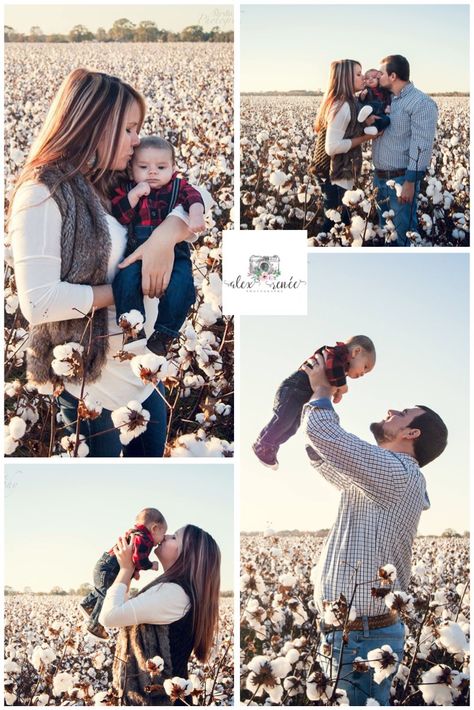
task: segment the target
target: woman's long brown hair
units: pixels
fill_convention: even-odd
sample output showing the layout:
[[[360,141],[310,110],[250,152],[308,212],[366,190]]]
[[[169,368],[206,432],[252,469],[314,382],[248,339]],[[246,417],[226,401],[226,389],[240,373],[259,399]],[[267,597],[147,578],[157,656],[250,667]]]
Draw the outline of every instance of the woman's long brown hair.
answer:
[[[45,166],[68,166],[63,182],[81,171],[89,179],[102,199],[106,201],[114,174],[111,169],[121,138],[126,111],[134,101],[138,104],[140,115],[139,131],[144,118],[146,108],[144,99],[133,87],[116,77],[103,73],[80,68],[72,71],[63,82],[52,103],[40,132],[32,146],[24,167],[16,184],[13,196],[24,182],[35,179],[35,170]],[[97,164],[97,148],[102,140],[102,155],[101,164]]]
[[[318,132],[327,125],[328,117],[331,110],[338,111],[345,102],[354,103],[354,70],[357,65],[361,66],[359,62],[355,60],[345,59],[333,61],[330,67],[330,75],[328,88],[324,96],[315,121],[315,131]]]
[[[181,553],[173,565],[148,587],[160,582],[174,582],[181,585],[186,591],[190,593],[193,612],[194,653],[199,661],[205,661],[208,657],[216,634],[219,610],[220,574],[220,568],[221,556],[219,548],[213,537],[197,526],[188,525],[183,529],[182,548]]]

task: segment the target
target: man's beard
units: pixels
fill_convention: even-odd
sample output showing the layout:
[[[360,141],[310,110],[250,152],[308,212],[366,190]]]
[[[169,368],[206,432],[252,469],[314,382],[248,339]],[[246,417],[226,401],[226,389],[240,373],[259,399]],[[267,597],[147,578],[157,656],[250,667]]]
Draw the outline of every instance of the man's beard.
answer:
[[[384,422],[374,422],[370,424],[370,430],[376,440],[377,444],[385,443],[391,440],[391,437],[387,433],[384,428]]]

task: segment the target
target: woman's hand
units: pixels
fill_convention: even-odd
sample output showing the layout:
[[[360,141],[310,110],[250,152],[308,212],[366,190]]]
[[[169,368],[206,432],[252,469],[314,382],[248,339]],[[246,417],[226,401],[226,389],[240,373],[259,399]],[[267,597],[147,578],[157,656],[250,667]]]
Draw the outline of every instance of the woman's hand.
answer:
[[[121,269],[138,260],[142,260],[142,288],[143,294],[152,298],[161,296],[168,286],[174,263],[174,248],[176,244],[186,239],[191,233],[185,222],[178,217],[172,215],[167,217],[161,225],[155,229],[151,236],[128,257],[118,265]]]
[[[121,570],[130,572],[130,578],[132,577],[135,571],[135,566],[132,560],[133,548],[133,544],[131,540],[128,544],[125,538],[119,537],[118,541],[114,548],[114,551]]]

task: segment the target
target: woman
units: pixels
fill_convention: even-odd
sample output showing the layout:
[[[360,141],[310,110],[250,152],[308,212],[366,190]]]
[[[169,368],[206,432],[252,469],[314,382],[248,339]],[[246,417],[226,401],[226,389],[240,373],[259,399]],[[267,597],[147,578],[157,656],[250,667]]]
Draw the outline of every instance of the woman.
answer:
[[[186,224],[187,214],[177,207],[155,231],[152,236],[121,264],[126,245],[126,230],[110,214],[110,193],[117,171],[124,171],[135,147],[139,144],[138,134],[145,115],[144,98],[121,79],[101,73],[76,68],[65,80],[52,104],[44,125],[33,146],[17,183],[11,208],[10,225],[16,280],[21,310],[30,324],[27,365],[29,380],[39,384],[59,380],[51,368],[54,346],[70,342],[83,343],[85,364],[63,380],[65,388],[58,399],[69,433],[75,433],[78,407],[84,417],[80,430],[86,438],[90,456],[120,456],[122,446],[111,418],[111,412],[133,400],[141,403],[151,416],[146,431],[123,447],[123,456],[163,456],[166,435],[166,408],[163,399],[151,384],[144,385],[133,373],[128,362],[113,358],[123,343],[116,324],[111,284],[117,269],[139,259],[143,261],[142,278],[147,324],[155,322],[158,304],[156,298],[168,285],[174,258],[174,247],[178,242],[194,238]],[[90,402],[98,402],[104,407],[99,417],[88,419],[81,402],[87,394]]]
[[[330,159],[328,169],[326,168],[322,187],[325,211],[341,208],[343,223],[350,224],[349,210],[341,202],[346,190],[352,190],[355,182],[361,173],[362,159],[361,145],[376,136],[363,134],[363,125],[357,121],[358,108],[355,93],[362,90],[364,85],[361,65],[357,61],[347,59],[331,62],[329,85],[318,112],[314,128],[318,132],[317,156],[322,149],[321,141],[324,137],[324,151]],[[322,231],[327,232],[334,225],[334,221],[326,217]]]
[[[187,663],[192,650],[199,661],[204,661],[208,658],[217,627],[219,604],[220,574],[220,551],[215,541],[208,533],[193,525],[188,525],[171,535],[166,535],[162,543],[154,550],[165,572],[132,599],[128,599],[128,589],[135,570],[132,560],[132,545],[120,537],[115,551],[121,569],[112,587],[107,592],[99,619],[101,624],[121,628],[116,645],[113,672],[113,684],[123,705],[167,705],[172,703],[162,688],[164,679],[174,677],[187,678]],[[163,658],[164,666],[162,674],[152,676],[146,666],[147,661],[157,656]]]

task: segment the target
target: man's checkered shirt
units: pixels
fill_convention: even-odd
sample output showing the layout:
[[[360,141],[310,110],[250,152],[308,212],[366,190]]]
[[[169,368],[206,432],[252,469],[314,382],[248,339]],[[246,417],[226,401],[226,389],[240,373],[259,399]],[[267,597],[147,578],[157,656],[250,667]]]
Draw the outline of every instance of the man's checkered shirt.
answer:
[[[315,604],[323,612],[323,600],[336,601],[342,592],[350,601],[356,582],[358,585],[354,600],[357,616],[373,616],[388,612],[383,599],[372,597],[371,588],[379,586],[378,569],[389,563],[394,565],[398,571],[394,589],[407,590],[411,571],[412,546],[422,511],[429,506],[425,480],[415,459],[408,454],[392,452],[366,442],[342,429],[338,417],[327,399],[305,405],[303,421],[306,438],[306,451],[316,471],[342,492],[336,521],[325,543],[313,575]],[[322,502],[315,501],[315,522],[318,508]]]

